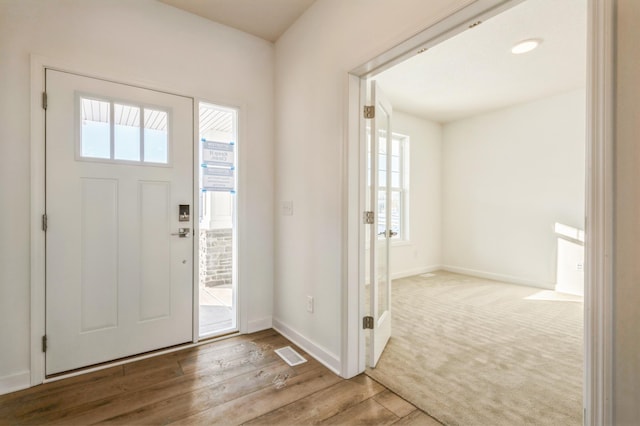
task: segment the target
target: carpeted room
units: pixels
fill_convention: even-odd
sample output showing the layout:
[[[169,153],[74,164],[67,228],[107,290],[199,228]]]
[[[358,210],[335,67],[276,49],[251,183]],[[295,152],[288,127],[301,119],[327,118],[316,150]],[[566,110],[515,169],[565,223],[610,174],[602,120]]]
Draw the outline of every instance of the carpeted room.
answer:
[[[584,227],[585,83],[586,7],[583,1],[571,1],[550,17],[551,2],[524,3],[375,77],[394,107],[393,132],[406,136],[409,142],[407,200],[396,222],[409,222],[390,249],[390,275],[394,279],[391,299],[393,316],[391,339],[376,368],[367,373],[446,424],[581,424],[583,349],[582,344]],[[511,55],[510,47],[525,36],[543,39],[537,49],[525,55]],[[521,88],[521,98],[507,102],[500,82]],[[581,17],[563,26],[567,16]]]
[[[368,369],[367,374],[446,425],[499,425],[530,424],[577,425],[582,423],[582,326],[583,306],[581,297],[443,271],[394,280],[392,294],[393,313],[392,336],[375,369]]]

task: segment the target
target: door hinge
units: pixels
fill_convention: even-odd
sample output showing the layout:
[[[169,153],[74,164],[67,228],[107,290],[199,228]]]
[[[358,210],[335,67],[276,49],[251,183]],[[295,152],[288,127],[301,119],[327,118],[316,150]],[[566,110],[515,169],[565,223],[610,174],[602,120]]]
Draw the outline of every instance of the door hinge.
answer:
[[[375,117],[375,106],[364,106],[364,118],[367,119],[371,119]]]
[[[48,228],[48,218],[47,214],[43,214],[42,217],[42,230],[46,232]]]
[[[372,211],[366,211],[364,212],[363,213],[363,223],[366,224],[374,224],[374,212]]]
[[[363,329],[373,329],[374,327],[374,318],[371,316],[366,316],[364,317],[363,318]]]
[[[42,337],[42,352],[46,352],[47,348],[47,337],[48,336],[44,335]]]
[[[43,92],[42,95],[42,108],[46,110],[48,105],[48,96],[46,92]]]

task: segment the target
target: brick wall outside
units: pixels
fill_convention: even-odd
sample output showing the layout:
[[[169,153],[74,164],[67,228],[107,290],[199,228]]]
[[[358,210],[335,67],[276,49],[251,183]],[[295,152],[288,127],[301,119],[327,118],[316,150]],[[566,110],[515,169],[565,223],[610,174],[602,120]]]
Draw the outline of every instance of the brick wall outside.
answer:
[[[232,229],[216,229],[212,230],[200,230],[200,284],[209,287],[228,284],[232,284],[233,270],[233,254]]]

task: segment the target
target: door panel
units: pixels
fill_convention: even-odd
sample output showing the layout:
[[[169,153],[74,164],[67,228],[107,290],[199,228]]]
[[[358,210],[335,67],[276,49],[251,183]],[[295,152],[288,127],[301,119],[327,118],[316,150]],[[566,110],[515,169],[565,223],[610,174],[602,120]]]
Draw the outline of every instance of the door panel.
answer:
[[[46,211],[49,225],[46,236],[46,328],[48,347],[46,354],[46,374],[52,374],[191,341],[193,337],[193,238],[176,236],[179,227],[193,229],[193,222],[179,222],[178,204],[193,204],[193,99],[48,69],[46,75],[48,106],[46,113]]]
[[[139,321],[142,321],[171,316],[171,264],[170,239],[171,227],[169,214],[170,210],[170,182],[139,182],[140,223],[141,269],[141,283]]]
[[[372,80],[371,87],[371,96],[372,102],[375,107],[375,116],[372,121],[370,166],[371,196],[371,210],[375,212],[374,223],[371,227],[369,241],[371,261],[370,263],[372,282],[370,290],[371,309],[374,322],[369,353],[369,367],[375,367],[391,335],[391,287],[389,265],[391,229],[390,216],[390,190],[388,185],[391,181],[391,155],[386,155],[390,153],[391,141],[391,125],[392,109],[390,104],[376,83]]]
[[[118,199],[118,181],[111,179],[102,179],[82,178],[81,183],[81,262],[80,266],[81,274],[81,332],[88,332],[117,326],[118,316],[118,304],[117,300],[118,290],[118,215],[117,211]]]

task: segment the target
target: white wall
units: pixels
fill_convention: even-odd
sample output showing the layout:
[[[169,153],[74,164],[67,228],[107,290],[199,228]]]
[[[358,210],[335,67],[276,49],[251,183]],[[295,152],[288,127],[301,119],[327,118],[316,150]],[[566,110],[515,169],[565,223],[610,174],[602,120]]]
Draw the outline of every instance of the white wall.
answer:
[[[271,158],[263,138],[270,139],[270,110],[261,108],[269,97],[267,81],[273,77],[269,70],[270,55],[258,42],[184,15],[175,22],[176,15],[155,2],[111,0],[98,3],[21,0],[1,0],[0,9],[0,231],[0,377],[23,372],[28,366],[29,229],[28,224],[29,193],[28,52],[80,59],[94,65],[203,92],[211,100],[240,97],[247,101],[249,116],[248,140],[257,140],[249,163],[256,177],[246,196],[257,215],[248,227],[258,235],[248,253],[254,261],[248,276],[264,284],[261,304],[252,303],[252,308],[268,313],[270,241],[267,223],[271,215],[269,165]],[[283,199],[295,199],[308,212],[310,207],[323,206],[335,228],[327,230],[325,221],[315,216],[277,217],[277,273],[275,315],[300,332],[307,339],[339,354],[342,254],[339,250],[342,190],[345,184],[340,165],[344,148],[346,83],[345,72],[447,15],[458,6],[471,1],[375,0],[325,0],[318,2],[276,45],[277,92],[278,166],[276,203]],[[614,402],[616,424],[633,424],[640,416],[640,328],[634,325],[640,323],[640,263],[636,260],[640,249],[640,194],[636,191],[640,173],[637,138],[637,118],[640,114],[640,52],[636,47],[639,34],[640,3],[635,0],[617,0],[617,68],[618,88],[616,200],[617,220],[615,303],[615,365]],[[109,26],[119,17],[115,38],[131,34],[130,22],[142,23],[171,48],[131,52],[121,43],[107,42],[102,34],[91,36],[91,29]],[[311,289],[324,295],[314,317],[307,315],[300,297]],[[317,149],[330,170],[307,166],[312,163]],[[304,245],[296,243],[297,234],[315,236],[321,241]],[[211,65],[207,67],[186,67],[194,57]],[[319,245],[338,250],[328,255],[318,252]],[[227,84],[237,76],[244,77],[243,84]],[[320,193],[306,192],[304,187],[321,188]],[[129,13],[117,12],[126,3]],[[215,76],[226,76],[219,85]],[[186,72],[190,78],[175,79]],[[227,49],[227,39],[235,42]],[[303,269],[295,264],[304,260]],[[241,39],[248,45],[240,49]]]
[[[347,218],[344,212],[344,191],[347,184],[344,165],[346,151],[348,79],[346,74],[351,70],[460,8],[472,0],[322,0],[315,3],[276,43],[276,214],[275,226],[276,252],[274,299],[274,325],[296,339],[326,363],[337,369],[341,367],[342,297],[346,265],[343,241],[347,231]],[[285,200],[293,201],[294,215],[282,216],[279,205]],[[307,294],[315,297],[315,312],[309,314],[305,308]]]
[[[438,269],[442,263],[441,190],[442,136],[442,128],[440,124],[394,110],[392,126],[392,131],[409,137],[410,141],[409,222],[410,226],[408,242],[392,243],[390,255],[390,269],[393,279],[417,274]]]
[[[247,225],[256,237],[247,253],[254,261],[246,276],[264,284],[257,287],[251,308],[268,315],[270,240],[268,224],[272,214],[269,143],[271,117],[269,108],[261,108],[272,100],[268,82],[274,77],[269,68],[271,55],[261,42],[172,11],[151,1],[108,0],[88,5],[86,1],[1,0],[0,9],[0,245],[0,378],[28,370],[29,227],[28,223],[29,195],[28,52],[78,59],[88,64],[189,90],[193,89],[214,100],[243,98],[249,110],[248,140],[257,140],[248,163],[252,180],[247,197],[255,214]],[[346,82],[344,76],[347,71],[434,22],[469,1],[377,0],[324,0],[316,4],[276,45],[277,92],[278,166],[276,203],[283,199],[296,199],[306,212],[317,206],[323,206],[335,228],[327,232],[325,221],[315,216],[277,217],[277,303],[275,315],[300,332],[306,338],[339,354],[342,255],[340,248],[341,203],[344,180],[340,166],[344,147]],[[640,114],[640,52],[636,46],[639,34],[640,4],[635,0],[617,0],[617,74],[618,82],[616,222],[615,363],[614,403],[616,424],[633,424],[640,415],[640,328],[633,325],[640,323],[640,263],[636,261],[640,248],[640,194],[636,191],[640,173],[637,138],[637,118]],[[122,44],[104,40],[104,31],[92,36],[91,29],[109,27],[118,22],[114,35],[119,41],[136,30],[127,26],[133,22],[150,30],[171,48],[130,50],[122,46],[140,43],[134,38]],[[307,316],[299,296],[315,289],[324,296],[314,316]],[[296,243],[296,234],[316,236],[322,241],[304,246]],[[317,150],[330,169],[306,168],[312,162]],[[338,250],[322,256],[317,252],[319,245]],[[187,66],[195,58],[208,67]],[[306,186],[322,188],[320,193],[305,192]],[[312,269],[296,267],[298,261],[313,265]],[[130,11],[122,13],[124,3]],[[175,78],[188,73],[188,78]]]
[[[614,274],[614,305],[613,320],[614,334],[613,339],[614,349],[613,424],[624,426],[637,425],[640,418],[640,337],[640,248],[640,193],[639,189],[640,175],[640,145],[638,141],[640,109],[640,51],[637,46],[640,35],[640,3],[636,0],[617,0],[616,76],[617,80],[616,94],[617,98],[616,104],[615,169],[616,188],[613,196],[615,212]]]
[[[240,105],[243,109],[240,119],[245,119],[244,140],[240,140],[241,160],[240,177],[246,186],[240,193],[240,284],[248,286],[249,325],[269,327],[272,310],[273,261],[273,132],[274,49],[271,43],[183,12],[153,0],[1,0],[0,5],[0,324],[0,393],[29,382],[30,302],[30,149],[30,54],[42,55],[60,61],[76,64],[80,71],[95,72],[201,97],[212,102]]]
[[[444,128],[443,157],[443,260],[446,269],[552,289],[556,283],[557,243],[553,225],[557,222],[584,230],[585,146],[585,90],[579,90],[446,124]]]

